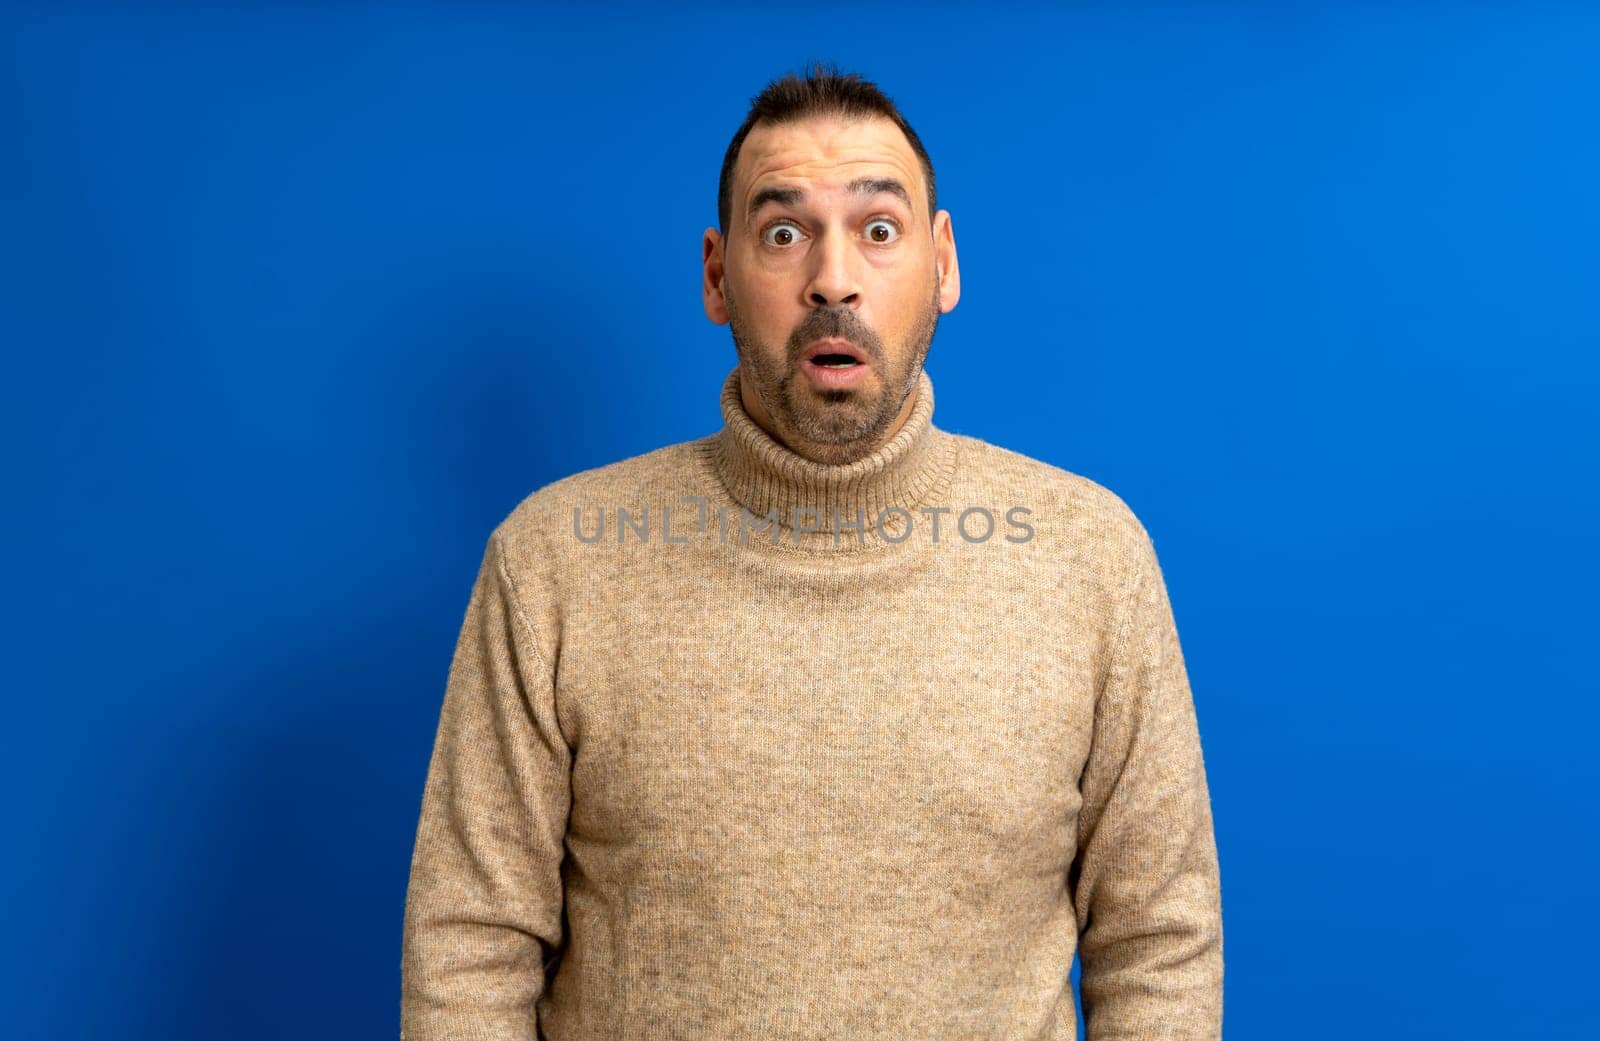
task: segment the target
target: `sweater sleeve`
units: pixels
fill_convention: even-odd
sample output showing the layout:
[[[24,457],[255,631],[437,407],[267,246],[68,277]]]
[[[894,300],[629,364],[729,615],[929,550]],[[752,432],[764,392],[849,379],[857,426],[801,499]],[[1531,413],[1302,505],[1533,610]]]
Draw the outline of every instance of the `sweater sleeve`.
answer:
[[[558,956],[564,938],[561,866],[570,801],[571,752],[556,722],[553,673],[539,651],[516,595],[497,534],[491,536],[473,588],[452,661],[426,779],[405,904],[402,951],[401,1041],[536,1041],[536,1004],[546,985],[545,967]]]
[[[1191,691],[1163,576],[1148,535],[1142,532],[1133,587],[1125,602],[1094,717],[1092,743],[1080,782],[1079,846],[1070,874],[1079,935],[1080,987],[1087,1041],[1217,1041],[1221,1033],[1223,975],[1220,880],[1209,795]]]

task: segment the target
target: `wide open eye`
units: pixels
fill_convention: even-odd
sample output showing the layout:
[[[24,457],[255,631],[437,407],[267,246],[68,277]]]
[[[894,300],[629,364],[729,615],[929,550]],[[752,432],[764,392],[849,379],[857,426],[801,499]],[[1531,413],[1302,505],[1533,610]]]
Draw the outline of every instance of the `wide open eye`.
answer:
[[[801,237],[798,228],[789,221],[779,221],[767,226],[762,233],[762,239],[766,244],[779,247],[786,247],[794,245]]]
[[[877,218],[869,222],[867,226],[867,234],[869,241],[878,244],[887,244],[896,240],[901,233],[897,223],[885,218]]]

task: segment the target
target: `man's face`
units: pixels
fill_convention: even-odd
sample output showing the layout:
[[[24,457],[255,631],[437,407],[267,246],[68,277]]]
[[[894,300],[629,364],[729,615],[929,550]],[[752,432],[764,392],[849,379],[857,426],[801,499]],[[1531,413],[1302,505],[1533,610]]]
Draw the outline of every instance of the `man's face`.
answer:
[[[833,116],[779,126],[757,124],[744,139],[734,171],[727,238],[707,228],[703,246],[705,306],[709,319],[730,326],[740,360],[742,397],[751,418],[798,453],[822,463],[848,463],[877,449],[900,429],[915,403],[912,397],[940,314],[953,308],[959,296],[959,277],[948,211],[940,210],[929,224],[926,181],[911,145],[893,121],[878,116],[850,122]]]

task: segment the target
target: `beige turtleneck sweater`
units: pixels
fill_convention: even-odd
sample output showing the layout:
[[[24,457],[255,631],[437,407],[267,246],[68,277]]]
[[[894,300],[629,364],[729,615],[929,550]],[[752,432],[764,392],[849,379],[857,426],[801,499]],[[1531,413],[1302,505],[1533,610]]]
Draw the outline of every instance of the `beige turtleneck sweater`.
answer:
[[[1148,533],[1121,499],[1089,479],[932,424],[933,384],[924,371],[909,421],[881,450],[849,466],[817,465],[772,439],[743,412],[735,368],[722,386],[722,430],[558,480],[529,495],[489,536],[454,654],[423,795],[404,915],[401,1032],[404,1041],[788,1041],[1065,1041],[1077,1035],[1069,971],[1076,951],[1088,1039],[1214,1039],[1220,1036],[1223,961],[1218,861],[1196,717],[1163,577]]]

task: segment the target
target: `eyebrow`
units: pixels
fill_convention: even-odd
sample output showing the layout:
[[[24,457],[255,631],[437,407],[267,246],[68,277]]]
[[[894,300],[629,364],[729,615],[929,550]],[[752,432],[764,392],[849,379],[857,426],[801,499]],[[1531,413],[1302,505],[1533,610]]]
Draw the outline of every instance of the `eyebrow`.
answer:
[[[896,178],[867,176],[853,180],[845,187],[852,196],[870,196],[884,193],[896,195],[910,208],[911,204],[908,190]],[[758,190],[752,198],[747,213],[747,222],[765,205],[773,202],[785,206],[795,206],[805,198],[805,192],[799,188],[776,186],[770,186]]]

